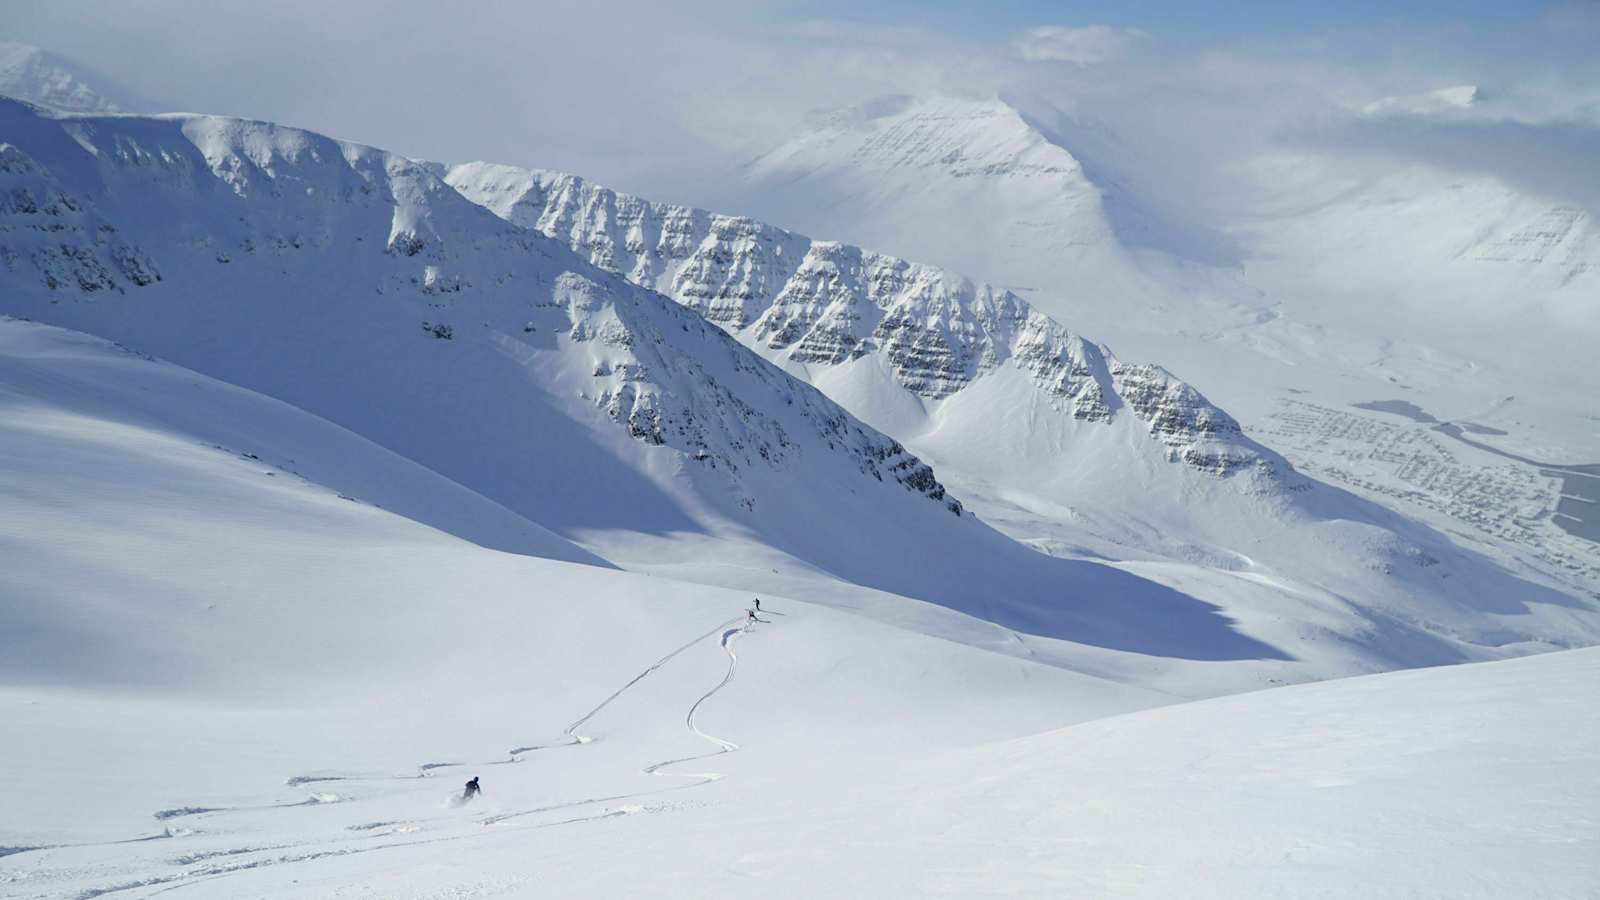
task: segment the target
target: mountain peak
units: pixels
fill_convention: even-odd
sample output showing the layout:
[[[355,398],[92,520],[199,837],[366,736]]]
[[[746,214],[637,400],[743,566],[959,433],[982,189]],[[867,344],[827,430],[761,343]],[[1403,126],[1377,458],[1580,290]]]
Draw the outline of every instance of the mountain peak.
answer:
[[[91,85],[92,80],[76,65],[56,54],[28,44],[0,41],[0,93],[40,105],[69,112],[105,113],[122,111],[120,106]]]
[[[998,97],[978,99],[941,95],[914,97],[901,95],[881,98],[812,119],[813,129],[757,159],[750,168],[753,178],[782,177],[820,171],[843,156],[855,166],[879,173],[906,169],[953,178],[1081,178],[1081,167],[1069,152],[1054,144],[1028,123],[1019,111]]]

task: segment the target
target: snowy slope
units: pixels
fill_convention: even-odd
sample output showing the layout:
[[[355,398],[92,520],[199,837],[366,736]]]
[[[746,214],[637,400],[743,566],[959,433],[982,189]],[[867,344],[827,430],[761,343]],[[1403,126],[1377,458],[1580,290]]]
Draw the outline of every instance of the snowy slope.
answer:
[[[1513,328],[1518,339],[1528,326],[1580,330],[1583,337],[1593,337],[1600,294],[1600,232],[1591,213],[1577,200],[1536,193],[1487,176],[1452,171],[1419,163],[1376,172],[1344,163],[1332,154],[1286,152],[1251,161],[1259,179],[1276,187],[1270,199],[1236,228],[1256,251],[1255,281],[1283,293],[1290,266],[1319,291],[1337,290],[1353,298],[1391,298],[1400,302],[1399,314],[1414,322],[1424,315],[1450,314],[1435,330],[1445,334],[1464,327],[1482,334],[1487,323]]]
[[[0,818],[0,897],[55,897],[193,882],[201,895],[232,895],[241,888],[201,884],[218,872],[424,841],[475,842],[491,835],[530,835],[567,819],[639,814],[670,829],[673,811],[727,805],[743,798],[689,772],[718,770],[734,785],[746,770],[800,768],[856,755],[963,746],[1167,701],[1165,697],[887,626],[796,600],[767,596],[767,621],[740,631],[748,595],[535,556],[489,551],[338,491],[380,487],[396,509],[455,505],[457,513],[521,528],[522,552],[583,560],[584,553],[343,430],[272,400],[77,333],[0,319],[0,717],[9,723],[0,758],[6,814]],[[719,750],[702,732],[738,742],[740,752],[644,774],[650,764]],[[485,801],[461,810],[445,802],[470,773],[484,777]],[[686,724],[686,712],[730,673],[725,686]],[[375,855],[392,872],[410,865]]]
[[[480,548],[204,440],[253,434],[265,420],[299,436],[300,466],[338,474],[357,458],[382,466],[385,453],[271,400],[68,331],[0,320],[0,531],[9,565],[0,570],[0,713],[16,730],[0,747],[0,897],[610,897],[641,892],[853,896],[1582,897],[1597,877],[1590,812],[1599,800],[1595,650],[1328,682],[1140,711],[1168,699],[785,598],[767,597],[768,621],[740,630],[744,594]],[[468,776],[481,777],[485,796],[465,807],[450,802]]]
[[[986,642],[1033,653],[1012,631],[1141,659],[1234,660],[1243,672],[1288,653],[1237,629],[1215,606],[1163,584],[1098,562],[1053,558],[1024,547],[966,514],[920,460],[686,309],[586,263],[560,244],[500,221],[409,159],[287,128],[213,117],[56,117],[12,103],[0,106],[7,195],[2,306],[6,311],[108,337],[325,418],[621,565],[750,588],[796,584],[819,592],[854,586],[933,602],[1001,626]],[[832,600],[901,621],[906,607],[848,592]]]
[[[79,459],[64,470],[54,470],[65,458],[28,441],[72,435],[90,421],[105,434],[64,456],[93,452],[130,458],[210,458],[223,451],[234,478],[262,476],[323,487],[339,500],[373,506],[486,547],[547,558],[605,566],[604,560],[473,492],[343,429],[291,407],[84,335],[18,320],[0,319],[0,395],[4,398],[11,440],[4,444],[8,493],[19,496],[30,482],[78,478]],[[43,515],[30,516],[29,539],[42,539],[47,520],[61,523],[49,540],[84,540],[79,522]],[[146,530],[132,505],[108,529]],[[169,512],[155,508],[149,515],[158,523]],[[146,444],[136,436],[153,431],[157,436]],[[118,476],[141,481],[130,468]],[[122,488],[133,494],[137,483]]]
[[[1242,435],[1234,419],[1159,367],[1124,364],[1105,348],[1077,336],[1008,291],[923,265],[833,242],[819,242],[757,221],[647,201],[599,187],[574,176],[477,163],[449,169],[448,183],[513,222],[566,242],[596,264],[668,293],[886,432],[900,436],[985,516],[1013,535],[1064,556],[1099,555],[1211,603],[1244,621],[1275,620],[1272,642],[1305,662],[1324,654],[1329,640],[1358,649],[1339,673],[1502,654],[1530,637],[1536,647],[1558,634],[1577,644],[1592,642],[1594,604],[1523,581],[1427,527],[1294,472],[1279,456]],[[1508,607],[1506,596],[1540,597],[1535,608]]]
[[[0,520],[10,559],[0,590],[58,653],[16,654],[18,627],[0,628],[0,713],[19,729],[0,751],[8,814],[0,823],[0,896],[505,897],[653,894],[831,896],[1581,897],[1600,875],[1591,849],[1600,727],[1592,697],[1600,656],[1589,650],[1272,690],[1118,716],[1163,699],[795,601],[768,597],[769,621],[739,630],[744,595],[590,567],[490,552],[194,441],[188,408],[199,392],[222,431],[244,430],[282,405],[57,329],[0,321],[6,360],[0,445],[13,453]],[[486,795],[467,807],[449,802],[467,776],[481,776]],[[131,391],[146,395],[140,425],[111,414]],[[83,530],[78,542],[36,525],[54,518]],[[77,371],[70,386],[42,376]],[[140,509],[138,529],[119,518]]]
[[[1169,707],[1092,722],[1044,735],[868,769],[865,789],[853,779],[816,778],[804,795],[729,827],[713,812],[663,844],[635,820],[619,826],[619,840],[634,848],[592,881],[555,882],[555,889],[602,897],[644,877],[691,884],[700,897],[746,897],[752,887],[829,896],[1034,896],[1165,898],[1579,898],[1591,896],[1600,874],[1591,809],[1600,797],[1592,684],[1600,674],[1600,650],[1581,650],[1529,659],[1335,681]],[[363,878],[362,868],[328,866],[321,890]],[[563,834],[551,856],[578,844]],[[443,870],[426,889],[455,883]],[[507,890],[529,883],[506,871]],[[287,897],[313,894],[279,882]],[[791,787],[774,776],[771,794]]]
[[[119,105],[100,93],[89,78],[73,64],[57,55],[30,45],[0,40],[0,94],[66,111],[106,113],[120,111]]]
[[[1600,371],[1586,363],[1595,343],[1600,242],[1585,204],[1538,171],[1516,183],[1481,173],[1470,151],[1458,151],[1455,166],[1384,154],[1383,147],[1430,146],[1434,128],[1458,129],[1462,147],[1498,134],[1476,112],[1484,93],[1465,85],[1351,108],[1344,141],[1303,136],[1273,152],[1229,160],[1214,184],[1191,189],[1164,176],[1161,152],[1106,125],[1053,107],[1049,98],[1014,96],[980,102],[929,97],[872,105],[811,122],[756,166],[772,177],[729,178],[731,205],[823,235],[868,238],[870,245],[980,276],[1132,359],[1157,360],[1231,414],[1248,434],[1284,453],[1298,468],[1451,533],[1517,568],[1592,594],[1600,589],[1600,543],[1578,535],[1600,533],[1563,517],[1574,491],[1539,465],[1506,466],[1507,457],[1434,441],[1424,426],[1395,442],[1367,439],[1398,422],[1352,412],[1352,405],[1396,401],[1423,409],[1434,421],[1479,426],[1497,451],[1564,465],[1595,465],[1600,426],[1589,399],[1600,391]],[[1062,232],[1096,235],[1094,253],[1062,250]],[[1187,194],[1196,190],[1209,201],[1208,211],[1185,213]],[[1021,199],[1007,194],[1012,181],[1030,186]],[[1095,203],[1056,202],[1068,195],[1097,197]]]

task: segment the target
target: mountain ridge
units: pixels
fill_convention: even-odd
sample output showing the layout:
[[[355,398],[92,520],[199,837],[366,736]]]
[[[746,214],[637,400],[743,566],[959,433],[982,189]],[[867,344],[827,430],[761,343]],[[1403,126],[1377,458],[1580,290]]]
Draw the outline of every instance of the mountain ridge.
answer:
[[[1255,585],[1362,610],[1375,634],[1409,630],[1419,621],[1500,607],[1502,588],[1487,587],[1507,574],[1497,565],[1377,504],[1303,476],[1275,453],[1238,433],[1238,422],[1158,367],[1125,365],[1101,346],[1071,333],[1008,292],[938,269],[832,241],[817,241],[752,219],[644,200],[562,173],[471,163],[441,169],[453,186],[508,220],[561,241],[595,263],[659,290],[725,328],[742,342],[820,388],[867,421],[898,436],[956,483],[967,503],[1017,539],[1071,558],[1107,553],[1139,572],[1231,608],[1229,581],[1198,570],[1232,572]],[[1523,626],[1507,624],[1470,640],[1497,646]],[[1085,536],[1116,545],[1098,552]]]
[[[944,400],[1010,359],[1027,371],[1038,388],[1075,420],[1106,423],[1124,409],[1139,419],[1173,459],[1224,476],[1248,468],[1275,469],[1279,463],[1242,435],[1236,421],[1158,365],[1122,363],[1109,349],[1070,332],[1010,291],[926,265],[832,241],[819,241],[748,218],[650,201],[601,187],[569,174],[471,162],[448,169],[446,181],[511,222],[568,242],[597,265],[664,292],[734,333],[749,330],[752,341],[796,364],[838,364],[878,353],[900,385],[923,400]]]

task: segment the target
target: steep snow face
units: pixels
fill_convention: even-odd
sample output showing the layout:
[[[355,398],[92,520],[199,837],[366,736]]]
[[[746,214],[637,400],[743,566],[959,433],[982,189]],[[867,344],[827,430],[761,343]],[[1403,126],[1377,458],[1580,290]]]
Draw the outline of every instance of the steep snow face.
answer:
[[[120,111],[118,105],[97,92],[71,64],[53,54],[33,46],[12,42],[0,41],[0,94],[65,111],[103,113]]]
[[[450,168],[445,179],[469,198],[513,222],[567,243],[597,265],[664,292],[730,331],[750,346],[802,375],[864,360],[886,371],[914,402],[933,406],[1004,368],[1023,372],[1044,405],[1069,421],[1109,425],[1120,417],[1132,417],[1170,460],[1226,476],[1247,468],[1275,473],[1272,456],[1242,436],[1236,422],[1193,389],[1157,366],[1124,364],[1107,349],[1069,331],[1008,291],[929,266],[834,242],[816,241],[754,220],[652,202],[593,185],[576,176],[474,162]]]

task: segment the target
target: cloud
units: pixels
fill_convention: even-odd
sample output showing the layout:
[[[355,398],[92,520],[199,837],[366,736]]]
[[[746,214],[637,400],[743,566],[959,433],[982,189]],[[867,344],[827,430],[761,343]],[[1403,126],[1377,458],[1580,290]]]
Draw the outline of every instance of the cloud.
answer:
[[[1461,173],[1487,176],[1553,202],[1580,205],[1592,215],[1600,216],[1600,174],[1594,162],[1600,159],[1600,128],[1572,121],[1531,124],[1501,119],[1470,121],[1421,116],[1394,116],[1385,118],[1356,120],[1304,138],[1307,144],[1349,155],[1364,155],[1386,161],[1412,162]]]
[[[1015,52],[1026,62],[1063,62],[1083,66],[1091,66],[1122,59],[1129,54],[1135,40],[1145,36],[1144,32],[1116,28],[1106,25],[1072,26],[1046,25],[1033,28],[1014,42]]]
[[[1266,34],[1152,35],[1117,24],[1051,25],[991,36],[904,17],[805,18],[786,0],[543,0],[475,0],[444,19],[429,0],[276,0],[211,0],[202,14],[193,0],[143,0],[136,4],[56,0],[22,5],[0,25],[0,33],[90,62],[114,79],[181,108],[277,120],[427,158],[456,161],[480,158],[570,171],[653,198],[747,211],[732,174],[747,160],[806,130],[807,114],[898,94],[1028,97],[1063,116],[1044,116],[1064,134],[1116,136],[1104,153],[1141,192],[1189,219],[1224,221],[1253,189],[1237,177],[1240,161],[1316,134],[1318,151],[1361,158],[1362,165],[1411,164],[1420,156],[1456,167],[1515,172],[1525,160],[1553,174],[1542,190],[1578,183],[1587,138],[1577,126],[1548,132],[1465,128],[1484,120],[1600,125],[1600,62],[1592,51],[1596,4],[1574,4],[1493,29],[1392,25]],[[1485,85],[1484,101],[1448,116],[1464,127],[1442,132],[1359,115],[1368,105],[1449,85]],[[1540,147],[1545,135],[1561,152]]]

